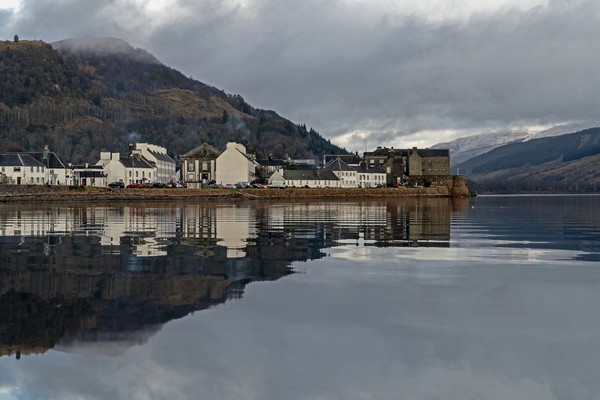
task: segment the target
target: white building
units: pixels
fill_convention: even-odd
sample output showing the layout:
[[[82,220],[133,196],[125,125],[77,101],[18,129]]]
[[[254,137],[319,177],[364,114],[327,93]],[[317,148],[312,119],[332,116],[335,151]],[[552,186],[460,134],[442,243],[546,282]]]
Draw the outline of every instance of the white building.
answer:
[[[102,166],[85,164],[86,165],[74,166],[73,169],[73,184],[80,186],[106,187],[108,183],[106,176],[103,170]]]
[[[140,151],[142,156],[147,160],[153,163],[156,167],[156,175],[154,179],[157,182],[161,182],[165,183],[177,179],[176,168],[176,163],[167,153],[167,148],[156,145],[147,143],[135,143],[135,150]]]
[[[382,187],[386,186],[386,172],[379,168],[365,168],[361,166],[356,166],[355,169],[357,173],[357,187],[364,188],[369,188]]]
[[[0,155],[0,172],[6,176],[6,180],[8,184],[33,184],[42,185],[47,183],[46,172],[46,167],[30,155],[25,153],[6,153]]]
[[[122,182],[126,185],[134,183],[150,183],[157,180],[157,170],[155,166],[141,155],[141,151],[137,150],[133,150],[132,154],[127,157],[121,157],[120,153],[101,152],[100,159],[95,165],[102,167],[107,178],[107,184],[113,182]]]
[[[293,170],[279,169],[272,174],[269,179],[269,185],[276,187],[298,187],[321,188],[335,188],[340,187],[340,181],[335,174],[329,171],[319,170]]]
[[[357,174],[356,168],[351,166],[347,164],[343,161],[338,158],[333,160],[332,160],[323,167],[322,171],[329,171],[334,173],[340,182],[340,187],[345,188],[354,188],[358,187],[358,183]]]
[[[384,171],[378,168],[365,168],[361,166],[356,166],[350,165],[338,158],[330,161],[323,167],[322,171],[329,171],[335,174],[340,181],[340,187],[349,188],[369,188],[381,186],[385,186],[386,182],[386,175]]]
[[[250,182],[255,180],[255,169],[257,164],[254,160],[250,159],[246,153],[246,148],[241,144],[233,142],[229,142],[226,146],[226,150],[216,159],[216,174],[215,181],[220,184],[234,184],[240,182]]]
[[[26,152],[46,167],[46,182],[51,185],[72,185],[74,177],[72,167],[53,152],[50,151],[46,145],[43,152]]]

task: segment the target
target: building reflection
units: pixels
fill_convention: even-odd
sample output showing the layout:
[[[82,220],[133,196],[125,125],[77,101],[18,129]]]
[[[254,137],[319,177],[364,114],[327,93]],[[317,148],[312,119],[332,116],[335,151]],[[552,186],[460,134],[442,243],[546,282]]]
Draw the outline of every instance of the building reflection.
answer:
[[[120,204],[110,206],[50,205],[31,207],[8,205],[0,207],[0,308],[0,355],[42,353],[57,344],[75,340],[118,340],[126,333],[158,328],[165,322],[242,296],[246,285],[252,281],[278,279],[292,272],[292,262],[322,258],[327,248],[361,242],[367,246],[449,246],[451,215],[467,207],[447,199],[415,199],[399,201],[318,203],[312,202],[253,204]]]

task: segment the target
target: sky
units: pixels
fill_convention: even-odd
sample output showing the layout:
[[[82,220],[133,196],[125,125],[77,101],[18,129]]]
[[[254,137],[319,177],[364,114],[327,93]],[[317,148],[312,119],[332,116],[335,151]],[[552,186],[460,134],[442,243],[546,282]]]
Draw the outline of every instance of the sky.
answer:
[[[576,0],[358,0],[0,0],[0,39],[12,39],[15,33],[22,39],[38,39],[48,42],[86,36],[121,38],[134,47],[144,48],[165,64],[191,77],[232,94],[239,94],[254,107],[273,110],[298,124],[304,124],[352,152],[377,146],[426,147],[459,137],[513,129],[539,130],[559,124],[597,119],[600,82],[600,1]]]

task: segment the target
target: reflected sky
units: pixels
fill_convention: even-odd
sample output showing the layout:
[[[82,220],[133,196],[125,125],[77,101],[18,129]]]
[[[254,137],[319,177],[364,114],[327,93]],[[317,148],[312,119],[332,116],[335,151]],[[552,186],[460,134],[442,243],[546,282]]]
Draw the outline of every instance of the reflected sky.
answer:
[[[185,286],[201,285],[198,276],[225,279],[221,264],[259,258],[268,266],[281,261],[283,270],[237,270],[238,293],[207,308],[185,309],[186,314],[123,330],[82,330],[67,340],[62,339],[44,352],[0,357],[0,398],[260,399],[508,399],[592,399],[600,397],[596,351],[600,346],[600,297],[597,253],[591,239],[598,241],[597,197],[590,197],[569,214],[567,200],[533,200],[482,198],[458,205],[447,202],[391,202],[323,204],[208,206],[212,209],[232,207],[236,210],[209,211],[202,205],[177,205],[175,234],[161,249],[167,256],[134,256],[145,260],[140,271],[130,272],[122,265],[132,256],[131,240],[119,239],[117,263],[101,266],[109,277],[152,276],[158,279],[186,278],[173,293],[187,293]],[[237,233],[230,238],[219,232],[230,232],[207,223],[204,233],[187,234],[188,221],[206,221],[209,216],[244,223],[245,240]],[[166,292],[139,301],[151,315],[191,301]],[[411,232],[434,232],[444,217],[447,221],[447,238],[406,239],[402,221],[409,221]],[[1,265],[3,274],[25,274],[33,264],[17,256],[18,266]],[[74,234],[62,237],[89,237],[92,244],[84,245],[106,255],[97,236]],[[563,213],[543,211],[543,207],[564,207]],[[369,236],[371,226],[388,235]],[[181,257],[195,263],[159,261]],[[420,214],[404,213],[417,208],[431,210]],[[562,241],[575,233],[582,232],[579,239]],[[30,253],[44,248],[27,244]],[[83,275],[72,265],[67,273]],[[361,223],[351,224],[356,215],[362,215]],[[8,294],[2,275],[3,298]],[[425,226],[413,228],[417,221],[425,221]],[[512,210],[501,218],[498,210]],[[213,265],[202,260],[219,259]],[[51,268],[49,261],[38,268]],[[512,235],[507,226],[516,226]]]

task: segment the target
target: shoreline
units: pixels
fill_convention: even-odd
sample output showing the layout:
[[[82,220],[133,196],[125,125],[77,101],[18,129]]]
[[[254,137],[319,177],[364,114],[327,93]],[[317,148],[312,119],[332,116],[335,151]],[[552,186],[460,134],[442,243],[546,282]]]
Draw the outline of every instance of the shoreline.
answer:
[[[275,189],[271,188],[257,189],[149,189],[120,189],[88,187],[27,185],[0,185],[0,202],[42,202],[53,201],[60,202],[131,201],[218,201],[258,200],[333,199],[390,198],[464,198],[469,197],[469,192],[466,186],[452,190],[447,186],[440,186],[425,188],[376,188],[370,189],[348,188],[295,188]]]

